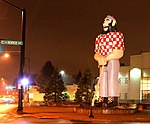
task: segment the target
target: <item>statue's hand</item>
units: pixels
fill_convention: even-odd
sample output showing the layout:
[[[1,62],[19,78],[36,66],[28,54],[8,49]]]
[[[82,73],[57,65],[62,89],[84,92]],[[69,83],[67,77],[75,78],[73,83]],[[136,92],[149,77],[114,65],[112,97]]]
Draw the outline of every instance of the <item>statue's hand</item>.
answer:
[[[98,68],[103,65],[106,65],[107,63],[106,56],[99,55],[98,53],[95,53],[94,58],[98,63]]]
[[[107,64],[106,57],[105,56],[101,56],[98,60],[98,67],[102,66]]]

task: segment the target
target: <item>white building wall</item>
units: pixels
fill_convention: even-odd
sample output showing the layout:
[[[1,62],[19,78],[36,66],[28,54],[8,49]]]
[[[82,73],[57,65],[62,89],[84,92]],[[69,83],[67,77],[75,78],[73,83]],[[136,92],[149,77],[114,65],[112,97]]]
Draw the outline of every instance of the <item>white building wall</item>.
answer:
[[[142,68],[144,69],[149,68],[150,70],[150,52],[143,52],[142,54],[141,52],[142,58]]]
[[[134,68],[140,68],[141,70],[142,66],[142,55],[140,54],[138,55],[134,55],[130,56],[130,70],[132,70]]]
[[[150,77],[150,52],[143,52],[145,53],[141,53],[142,57],[142,77]]]
[[[129,72],[130,66],[121,66],[120,68],[120,72],[118,77],[119,81],[119,90],[120,98],[118,99],[123,100],[121,99],[125,100],[129,98]]]
[[[128,98],[136,100],[140,100],[141,92],[140,88],[141,78],[141,69],[137,68],[132,68],[134,69],[130,70],[130,83],[129,87],[131,88],[129,88],[130,92],[129,90],[130,96],[130,97]]]
[[[142,85],[141,84],[143,80],[143,77],[150,77],[150,52],[142,52],[138,55],[134,55],[130,56],[130,99],[141,100],[142,100],[142,87],[141,87]]]
[[[37,86],[32,86],[32,89],[29,90],[29,100],[30,102],[37,101],[44,101],[44,98],[43,98],[45,94],[46,93],[39,93],[39,91],[37,91]]]
[[[142,61],[143,61],[142,59],[142,55],[140,54],[138,55],[136,55],[130,56],[130,86],[129,84],[130,89],[129,91],[130,95],[129,99],[140,100],[141,93],[140,89],[141,79],[141,75]]]

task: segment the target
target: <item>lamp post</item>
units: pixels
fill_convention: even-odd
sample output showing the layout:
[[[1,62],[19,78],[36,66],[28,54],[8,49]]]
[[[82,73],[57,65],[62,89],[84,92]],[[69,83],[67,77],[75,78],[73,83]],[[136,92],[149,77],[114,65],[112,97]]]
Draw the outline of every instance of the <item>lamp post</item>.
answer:
[[[28,62],[28,73],[26,74],[30,75],[30,58],[25,57],[25,58]]]
[[[95,84],[95,78],[94,80],[92,76],[91,85],[91,98],[90,103],[91,101],[90,105],[89,118],[94,118],[92,105],[93,92],[93,84]]]
[[[27,58],[25,57],[26,60],[28,60],[28,66],[29,66],[27,75],[29,76],[30,74],[30,58]],[[27,103],[29,103],[29,86],[30,84],[28,82],[27,87]]]
[[[25,8],[21,9],[23,8],[20,8],[17,6],[5,0],[3,0],[4,2],[19,10],[19,12],[20,10],[22,14],[21,18],[22,16],[21,21],[21,26],[22,36],[21,34],[23,45],[20,45],[21,49],[20,56],[20,75],[19,73],[20,78],[23,78],[24,76],[24,70],[25,56],[25,38],[26,24],[26,12]],[[17,112],[19,113],[23,113],[23,87],[18,81],[18,90],[19,94],[18,98],[19,96],[18,103],[18,107]]]

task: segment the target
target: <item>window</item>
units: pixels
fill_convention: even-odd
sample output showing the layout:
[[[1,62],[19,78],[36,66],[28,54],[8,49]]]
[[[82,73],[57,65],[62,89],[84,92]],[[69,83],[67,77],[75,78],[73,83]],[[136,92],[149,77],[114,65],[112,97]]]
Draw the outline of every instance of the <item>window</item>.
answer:
[[[142,93],[142,99],[145,100],[150,100],[150,90],[143,90]]]
[[[142,100],[150,100],[150,77],[144,77],[142,80],[141,84],[142,96]]]
[[[121,99],[121,93],[119,93],[119,99]]]
[[[121,84],[121,78],[118,78],[119,84]]]
[[[127,76],[126,78],[125,76],[125,84],[128,84],[128,80],[129,81]]]
[[[128,93],[124,93],[124,99],[128,99]]]

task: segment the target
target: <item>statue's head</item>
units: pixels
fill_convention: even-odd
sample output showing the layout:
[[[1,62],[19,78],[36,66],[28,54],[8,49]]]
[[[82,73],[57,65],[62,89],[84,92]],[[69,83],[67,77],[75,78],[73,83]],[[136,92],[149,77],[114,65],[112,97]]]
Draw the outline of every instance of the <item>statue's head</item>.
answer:
[[[107,15],[105,19],[104,18],[103,27],[103,31],[106,32],[115,32],[116,30],[116,24],[117,24],[116,20],[113,16]]]

